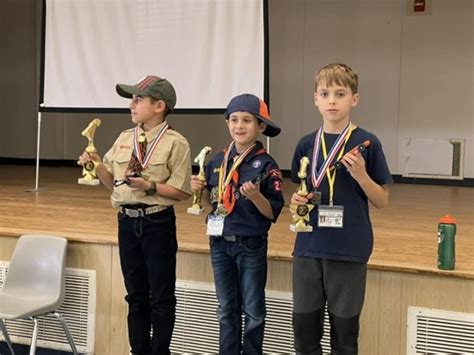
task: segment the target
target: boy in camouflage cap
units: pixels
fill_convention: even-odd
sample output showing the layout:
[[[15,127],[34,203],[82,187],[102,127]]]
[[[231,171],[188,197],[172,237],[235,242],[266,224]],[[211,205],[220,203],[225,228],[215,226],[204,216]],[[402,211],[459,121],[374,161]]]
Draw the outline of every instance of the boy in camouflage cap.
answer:
[[[169,81],[155,76],[147,76],[134,85],[118,84],[115,89],[120,96],[131,99],[130,106],[132,121],[136,126],[121,133],[112,147],[105,155],[103,162],[97,154],[83,153],[79,159],[81,165],[93,159],[99,177],[106,187],[112,191],[111,200],[113,207],[118,208],[118,237],[121,267],[127,292],[125,299],[129,305],[128,320],[129,339],[132,354],[168,354],[175,320],[175,280],[177,244],[174,205],[177,201],[186,199],[191,195],[190,186],[191,167],[190,148],[185,138],[168,125],[165,117],[174,109],[176,102],[176,92]],[[150,329],[153,328],[153,336],[150,340]]]

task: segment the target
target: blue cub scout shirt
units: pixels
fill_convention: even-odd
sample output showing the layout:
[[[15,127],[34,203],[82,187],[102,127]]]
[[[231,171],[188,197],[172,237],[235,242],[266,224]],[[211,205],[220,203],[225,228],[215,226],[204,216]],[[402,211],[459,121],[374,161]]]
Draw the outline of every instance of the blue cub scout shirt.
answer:
[[[245,158],[238,168],[239,176],[237,191],[243,183],[251,180],[261,173],[273,171],[260,184],[260,191],[267,199],[270,203],[273,213],[274,219],[273,221],[263,216],[253,203],[238,193],[234,194],[237,198],[234,210],[229,215],[225,217],[224,224],[223,236],[257,236],[266,234],[270,228],[272,222],[276,221],[284,204],[284,200],[281,188],[281,173],[277,164],[271,156],[264,150],[261,142],[257,141],[256,145],[252,150]],[[219,169],[224,158],[224,152],[219,152],[207,165],[205,171],[207,185],[207,189],[211,191],[218,188],[219,178]],[[233,164],[233,158],[238,154],[233,147],[229,155],[228,172]],[[213,193],[211,193],[211,200],[213,208],[211,214],[213,214],[217,207],[217,202],[212,200]]]
[[[337,169],[334,188],[333,204],[344,206],[343,228],[332,228],[324,227],[318,228],[317,221],[318,207],[316,206],[310,213],[310,223],[313,227],[313,233],[298,233],[295,244],[294,251],[294,256],[307,256],[333,260],[360,262],[367,262],[373,249],[373,233],[369,214],[368,201],[367,197],[359,185],[352,177],[345,167]],[[365,160],[367,173],[378,185],[385,185],[393,182],[380,142],[376,136],[360,128],[355,128],[352,133],[345,147],[344,154],[366,140],[370,140],[370,146],[362,154]],[[301,182],[297,176],[301,157],[306,156],[312,160],[316,132],[312,132],[301,139],[296,147],[292,163],[292,181],[296,183]],[[329,187],[326,175],[318,189],[322,194],[322,205],[329,205]],[[330,150],[339,135],[324,133],[325,140],[328,151]],[[308,189],[313,190],[311,179],[312,163],[308,167],[307,181]],[[324,162],[322,148],[317,161],[317,170]]]

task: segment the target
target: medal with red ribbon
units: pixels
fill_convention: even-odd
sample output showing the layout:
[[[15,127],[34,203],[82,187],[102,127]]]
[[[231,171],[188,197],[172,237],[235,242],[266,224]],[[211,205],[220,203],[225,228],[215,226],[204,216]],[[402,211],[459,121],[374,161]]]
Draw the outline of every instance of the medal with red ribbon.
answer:
[[[319,202],[314,204],[319,204],[321,197],[321,193],[317,190],[325,176],[325,175],[329,174],[329,170],[332,164],[338,155],[341,157],[344,151],[345,146],[354,128],[350,121],[339,135],[328,154],[326,154],[326,149],[323,149],[324,161],[318,172],[317,170],[317,163],[321,146],[324,144],[324,134],[323,129],[321,126],[316,133],[313,148],[313,152],[311,168],[311,176],[312,184],[314,189],[313,194],[315,194],[316,198]],[[332,192],[330,199],[332,202]],[[332,183],[335,181],[332,178]]]
[[[138,129],[138,125],[134,130],[133,138],[134,146],[134,153],[143,170],[147,167],[150,159],[159,142],[169,127],[168,123],[166,121],[156,137],[152,141],[148,143],[148,148],[142,143],[146,142],[146,137],[143,133],[139,135]]]

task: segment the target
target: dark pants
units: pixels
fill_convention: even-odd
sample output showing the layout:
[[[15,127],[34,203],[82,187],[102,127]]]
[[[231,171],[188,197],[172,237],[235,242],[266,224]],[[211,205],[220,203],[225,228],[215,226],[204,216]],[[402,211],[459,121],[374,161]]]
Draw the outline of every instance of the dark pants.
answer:
[[[336,355],[358,354],[359,317],[364,303],[367,266],[367,264],[353,262],[325,260],[309,257],[295,257],[293,264],[293,290],[294,306],[293,321],[295,348],[297,354],[322,354],[320,341],[323,335],[324,308],[327,301],[331,332],[331,354]]]
[[[170,354],[169,348],[175,321],[175,309],[176,305],[175,290],[176,274],[175,276],[177,245],[174,208],[169,208],[163,211],[137,218],[131,218],[119,212],[118,218],[119,224],[119,243],[120,259],[127,295],[125,299],[129,305],[128,322],[129,339],[132,353],[141,354]],[[153,329],[153,336],[150,340],[151,325]]]
[[[210,237],[211,258],[215,281],[217,298],[219,303],[218,318],[220,327],[219,342],[219,355],[239,355],[242,351],[244,355],[262,354],[262,349],[266,311],[265,302],[265,289],[267,273],[267,235],[251,237],[235,237],[235,241],[228,241],[221,237]],[[244,323],[243,338],[242,342],[242,311],[245,316]]]

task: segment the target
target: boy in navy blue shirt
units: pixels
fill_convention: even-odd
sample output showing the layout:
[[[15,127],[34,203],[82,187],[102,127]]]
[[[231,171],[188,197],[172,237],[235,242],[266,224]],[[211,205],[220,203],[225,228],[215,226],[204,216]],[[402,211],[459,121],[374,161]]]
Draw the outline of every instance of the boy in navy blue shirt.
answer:
[[[367,264],[373,245],[373,235],[368,206],[369,200],[377,209],[388,205],[389,192],[386,185],[392,182],[380,141],[373,135],[352,123],[349,116],[350,111],[359,101],[357,74],[345,64],[329,64],[316,73],[314,100],[323,118],[323,125],[318,130],[303,137],[296,147],[292,163],[292,181],[299,183],[298,172],[301,158],[305,156],[309,158],[307,181],[311,191],[306,197],[293,193],[291,205],[315,204],[315,208],[311,211],[309,224],[314,227],[312,232],[298,232],[294,248],[293,281],[294,311],[293,322],[296,354],[322,354],[320,342],[323,332],[324,307],[327,301],[331,330],[331,354],[358,354],[359,318],[364,301]],[[365,149],[352,149],[367,141],[371,144]],[[334,163],[339,160],[341,167],[335,170]]]
[[[224,151],[217,154],[208,164],[205,171],[206,182],[202,182],[197,175],[191,177],[191,189],[196,192],[205,189],[210,192],[210,200],[213,208],[207,219],[207,233],[210,237],[211,257],[219,306],[218,311],[218,318],[220,326],[219,353],[224,355],[253,354],[262,354],[262,348],[266,310],[265,305],[265,288],[267,273],[267,237],[271,223],[276,221],[284,204],[281,188],[281,175],[278,165],[257,140],[259,133],[272,137],[280,134],[280,129],[270,118],[266,104],[256,96],[249,94],[243,94],[233,98],[228,105],[225,115],[232,141]],[[242,311],[245,316],[245,321],[242,340]]]

